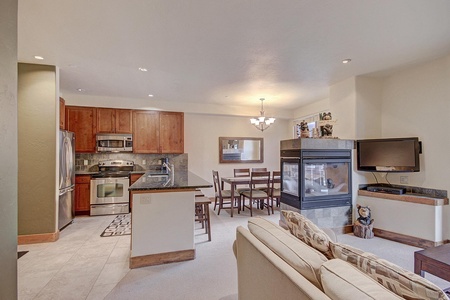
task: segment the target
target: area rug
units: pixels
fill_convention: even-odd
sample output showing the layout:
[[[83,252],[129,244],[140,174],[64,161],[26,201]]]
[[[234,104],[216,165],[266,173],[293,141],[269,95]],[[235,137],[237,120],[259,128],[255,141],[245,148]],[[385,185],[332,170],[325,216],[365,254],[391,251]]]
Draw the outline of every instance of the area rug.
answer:
[[[18,259],[22,257],[24,255],[30,251],[18,251]]]
[[[107,237],[125,235],[130,235],[131,233],[131,214],[120,214],[122,215],[117,215],[111,223],[103,232],[100,236],[103,237]]]

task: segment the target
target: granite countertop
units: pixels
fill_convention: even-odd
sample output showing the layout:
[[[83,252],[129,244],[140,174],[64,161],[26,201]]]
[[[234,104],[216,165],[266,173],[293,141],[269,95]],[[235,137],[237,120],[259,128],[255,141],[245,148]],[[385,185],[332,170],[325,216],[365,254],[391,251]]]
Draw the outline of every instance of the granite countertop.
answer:
[[[189,189],[204,188],[208,188],[212,187],[212,184],[193,173],[189,171],[183,170],[173,172],[166,175],[164,173],[156,174],[152,171],[148,171],[133,184],[129,187],[129,191],[149,190],[178,189]]]
[[[133,174],[142,174],[146,173],[154,175],[167,174],[167,173],[160,170],[139,170],[135,171],[131,171],[128,173]],[[92,175],[99,174],[99,171],[77,171],[76,170],[75,175]]]

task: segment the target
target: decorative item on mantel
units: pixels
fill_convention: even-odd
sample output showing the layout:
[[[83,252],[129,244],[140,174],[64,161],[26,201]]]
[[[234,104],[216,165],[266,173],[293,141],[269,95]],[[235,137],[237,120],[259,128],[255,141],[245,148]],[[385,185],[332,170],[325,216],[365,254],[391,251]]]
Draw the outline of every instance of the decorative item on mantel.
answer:
[[[333,138],[332,136],[333,130],[333,126],[336,122],[336,120],[332,120],[332,117],[331,112],[326,113],[325,111],[324,113],[320,113],[319,116],[320,121],[318,122],[320,127],[321,137],[326,138]]]
[[[373,225],[374,219],[371,218],[371,211],[369,206],[362,206],[358,204],[357,205],[357,209],[359,216],[355,223],[353,227],[353,232],[355,236],[366,239],[370,239],[374,237],[373,229]]]
[[[297,133],[297,137],[302,138],[309,138],[310,136],[309,128],[308,127],[308,123],[304,120],[299,123],[301,124],[296,124]]]

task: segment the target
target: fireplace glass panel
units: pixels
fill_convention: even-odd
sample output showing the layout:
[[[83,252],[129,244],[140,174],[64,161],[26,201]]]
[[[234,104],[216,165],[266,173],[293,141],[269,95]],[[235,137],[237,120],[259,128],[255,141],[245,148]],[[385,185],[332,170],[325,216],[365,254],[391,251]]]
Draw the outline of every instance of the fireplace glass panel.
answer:
[[[283,192],[294,196],[299,196],[299,162],[297,161],[295,162],[285,162],[283,163],[282,186]]]
[[[326,196],[345,195],[349,193],[349,162],[341,162],[325,163],[321,162],[319,163],[304,163],[304,184],[305,198],[311,197]]]

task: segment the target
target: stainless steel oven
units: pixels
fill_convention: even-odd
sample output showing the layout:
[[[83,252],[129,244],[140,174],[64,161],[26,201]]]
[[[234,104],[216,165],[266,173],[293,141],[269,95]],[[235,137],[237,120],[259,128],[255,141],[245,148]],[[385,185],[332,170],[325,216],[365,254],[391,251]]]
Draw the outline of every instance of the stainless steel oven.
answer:
[[[129,213],[129,172],[133,170],[134,163],[130,161],[124,161],[115,160],[111,161],[105,161],[99,162],[99,173],[92,176],[91,182],[90,213],[92,215],[103,215],[114,214]]]
[[[128,190],[129,186],[129,177],[120,177],[118,178],[97,178],[91,179],[91,195],[90,202],[91,206],[90,215],[102,215],[108,214],[129,213],[129,194]]]

